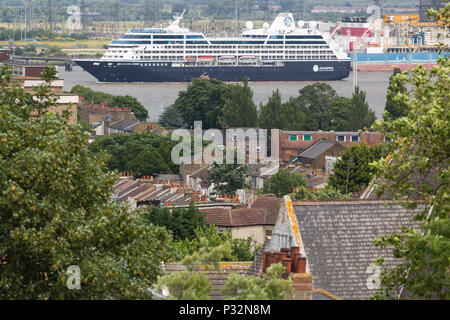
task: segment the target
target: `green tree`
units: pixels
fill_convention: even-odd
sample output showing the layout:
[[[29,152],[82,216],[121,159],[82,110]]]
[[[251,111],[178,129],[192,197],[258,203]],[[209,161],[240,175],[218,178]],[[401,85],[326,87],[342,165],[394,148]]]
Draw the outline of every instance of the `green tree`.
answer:
[[[411,92],[398,92],[394,98],[394,102],[406,107],[406,116],[395,119],[387,119],[383,122],[378,121],[373,127],[391,138],[394,149],[389,162],[379,161],[376,166],[379,171],[379,177],[387,182],[380,183],[378,192],[389,192],[399,203],[408,208],[418,206],[417,199],[422,199],[423,210],[415,218],[420,227],[405,226],[397,232],[378,238],[375,244],[382,248],[392,249],[393,255],[401,261],[397,266],[389,265],[382,269],[381,278],[381,286],[375,298],[397,298],[402,287],[412,298],[439,299],[450,299],[450,268],[449,264],[450,248],[450,171],[449,167],[450,151],[450,121],[449,112],[450,94],[448,89],[450,85],[449,75],[450,65],[448,58],[440,57],[437,64],[428,71],[421,65],[411,71],[410,75],[399,73],[393,79],[406,87],[411,86]],[[448,29],[450,4],[447,2],[445,9],[440,12],[445,15]],[[383,257],[376,261],[383,265]]]
[[[279,171],[264,182],[263,188],[262,192],[268,194],[274,194],[278,197],[281,197],[287,194],[291,193],[293,188],[301,186],[306,186],[306,182],[305,178],[298,173],[293,174],[286,169],[280,167]]]
[[[214,183],[214,190],[215,194],[235,194],[236,190],[241,189],[245,187],[245,182],[247,167],[246,165],[242,165],[235,163],[238,161],[235,161],[234,164],[217,164],[216,161],[210,170],[208,177],[204,182]]]
[[[408,91],[401,81],[395,81],[395,76],[402,71],[398,68],[394,68],[394,71],[389,80],[389,84],[387,92],[385,110],[383,117],[385,119],[390,118],[395,120],[396,119],[407,115],[405,106],[395,102],[394,100],[395,96],[399,93],[404,93]]]
[[[248,80],[244,76],[243,82],[243,86],[237,85],[233,86],[232,95],[230,99],[226,103],[224,109],[224,123],[230,127],[256,127],[258,118],[257,109],[255,104],[253,101],[253,93],[248,84]]]
[[[173,237],[175,240],[192,239],[196,236],[195,230],[199,227],[204,225],[205,221],[201,212],[191,203],[188,209],[182,208],[174,208],[171,213],[168,208],[156,207],[152,207],[145,211],[144,217],[151,224],[163,227],[172,232]]]
[[[369,184],[375,172],[374,168],[370,166],[371,162],[376,161],[388,155],[386,145],[380,144],[370,147],[363,143],[362,143],[345,149],[340,159],[334,164],[333,173],[329,175],[328,185],[338,191],[345,194],[353,192],[359,192]]]
[[[233,86],[215,79],[194,79],[188,86],[186,90],[179,93],[178,97],[174,103],[174,108],[178,111],[182,118],[184,123],[189,127],[193,126],[194,121],[202,121],[202,125],[203,129],[216,128],[220,128],[223,120],[223,112],[226,101],[231,98]]]
[[[132,171],[134,176],[138,177],[146,175],[152,175],[160,173],[178,173],[178,166],[173,163],[171,159],[171,150],[175,144],[169,137],[161,136],[160,134],[151,132],[145,132],[141,133],[119,134],[113,134],[101,137],[97,139],[89,145],[89,151],[96,155],[105,152],[109,155],[106,164],[110,170],[127,171]]]
[[[167,107],[166,107],[163,112],[159,117],[159,124],[164,127],[170,129],[186,128],[188,126],[184,121],[181,115],[178,111],[175,105],[171,105]]]
[[[48,67],[42,72],[46,83],[36,88],[32,94],[24,91],[19,84],[11,82],[11,71],[0,65],[0,191],[0,283],[0,299],[96,299],[151,298],[147,290],[161,273],[160,264],[166,257],[170,236],[164,229],[147,224],[139,214],[130,214],[125,206],[118,202],[109,200],[112,185],[117,177],[106,169],[103,156],[91,156],[86,148],[88,137],[80,126],[68,124],[67,112],[62,117],[53,112],[47,112],[48,107],[54,106],[57,97],[50,93],[50,82],[55,79],[56,70]],[[81,273],[81,290],[69,290],[66,285],[68,278],[66,271],[70,265],[79,266]]]
[[[370,109],[368,104],[366,100],[366,93],[360,89],[357,85],[351,99],[352,102],[351,107],[347,112],[347,124],[346,128],[350,131],[357,131],[361,129],[368,128],[373,124],[376,119],[374,111]]]
[[[310,114],[312,122],[308,124],[306,128],[302,128],[302,130],[328,130],[331,125],[331,113],[330,111],[334,100],[337,96],[335,91],[329,84],[318,82],[300,89],[299,95],[296,99],[296,103],[300,109]]]

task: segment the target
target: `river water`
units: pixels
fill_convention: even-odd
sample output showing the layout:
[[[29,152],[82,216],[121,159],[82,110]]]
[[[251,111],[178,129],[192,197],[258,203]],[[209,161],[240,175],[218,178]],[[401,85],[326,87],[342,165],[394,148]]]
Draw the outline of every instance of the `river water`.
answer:
[[[175,101],[179,92],[186,89],[188,83],[100,83],[92,76],[76,65],[71,72],[65,72],[63,67],[59,67],[59,77],[64,79],[65,85],[64,89],[69,92],[73,86],[79,84],[90,88],[94,90],[116,95],[128,95],[136,97],[144,106],[149,112],[149,121],[157,121],[159,116],[165,108]],[[379,120],[385,107],[387,89],[391,72],[357,72],[358,84],[362,90],[366,91],[366,98],[370,106],[375,112]],[[266,103],[271,93],[278,88],[283,101],[287,101],[291,97],[298,96],[298,91],[302,88],[313,83],[312,81],[291,81],[289,82],[250,82],[249,85],[254,93],[253,99],[257,105]],[[351,97],[353,90],[353,82],[352,73],[347,79],[336,81],[324,81],[336,90],[337,94],[346,97]]]

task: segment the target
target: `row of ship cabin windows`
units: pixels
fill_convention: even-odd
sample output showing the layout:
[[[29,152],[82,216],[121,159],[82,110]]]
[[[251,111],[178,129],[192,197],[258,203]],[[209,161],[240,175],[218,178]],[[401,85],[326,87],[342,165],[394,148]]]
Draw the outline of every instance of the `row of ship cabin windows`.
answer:
[[[261,60],[332,60],[337,58],[334,56],[314,56],[316,55],[310,56],[293,56],[288,55],[290,56],[260,56]],[[186,59],[182,56],[151,56],[153,57],[147,56],[134,56],[136,57],[132,57],[132,59],[138,59],[143,60],[151,58],[153,60],[176,60],[183,61]],[[117,56],[105,56],[111,58],[116,57],[117,59]],[[122,56],[119,57],[122,58]]]
[[[348,136],[344,135],[337,134],[336,137],[336,141],[341,142],[346,142]],[[302,141],[311,141],[312,139],[312,135],[310,134],[302,134]],[[353,142],[358,142],[360,141],[360,137],[357,135],[350,135],[350,141]],[[289,141],[298,141],[298,135],[294,134],[289,134]]]

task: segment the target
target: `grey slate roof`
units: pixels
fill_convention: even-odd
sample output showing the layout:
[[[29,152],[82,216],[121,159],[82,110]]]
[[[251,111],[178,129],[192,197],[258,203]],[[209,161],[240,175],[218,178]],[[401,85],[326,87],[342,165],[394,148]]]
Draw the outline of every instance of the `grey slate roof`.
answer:
[[[399,230],[400,226],[408,226],[415,225],[412,218],[420,211],[419,207],[413,210],[406,209],[389,201],[336,201],[334,202],[314,202],[294,203],[294,208],[299,226],[301,239],[306,255],[309,272],[312,276],[314,289],[323,289],[343,299],[369,299],[377,290],[367,288],[368,278],[374,273],[366,273],[369,266],[379,256],[385,257],[385,261],[397,263],[389,250],[382,250],[372,244],[374,238]]]
[[[299,154],[298,158],[303,158],[314,159],[322,154],[335,145],[339,143],[335,141],[331,141],[324,138],[321,138],[321,139],[314,143],[309,147],[301,153]]]
[[[132,132],[135,125],[136,126],[139,122],[139,121],[135,119],[123,119],[108,125],[109,128],[119,130],[121,131]]]

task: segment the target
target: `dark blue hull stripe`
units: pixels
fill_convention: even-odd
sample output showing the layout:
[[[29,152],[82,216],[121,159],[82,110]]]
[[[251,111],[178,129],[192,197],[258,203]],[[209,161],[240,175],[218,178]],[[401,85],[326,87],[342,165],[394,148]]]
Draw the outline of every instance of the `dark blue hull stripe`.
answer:
[[[206,73],[209,77],[225,81],[241,81],[245,76],[250,81],[293,81],[338,80],[346,78],[349,76],[351,62],[347,60],[339,61],[312,61],[284,62],[284,66],[260,66],[256,67],[246,66],[226,66],[192,67],[172,67],[171,63],[169,62],[162,66],[154,66],[156,63],[138,62],[114,62],[100,61],[76,60],[76,63],[93,76],[100,82],[181,82],[190,81]]]

